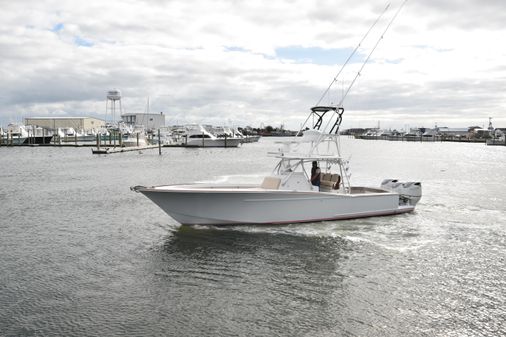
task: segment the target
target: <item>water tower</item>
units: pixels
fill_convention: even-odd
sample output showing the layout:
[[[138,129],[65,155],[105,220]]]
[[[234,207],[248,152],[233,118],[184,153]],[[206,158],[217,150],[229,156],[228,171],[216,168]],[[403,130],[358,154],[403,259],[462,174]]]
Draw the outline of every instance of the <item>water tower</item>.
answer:
[[[112,89],[107,92],[106,111],[106,121],[107,119],[107,115],[110,111],[111,115],[111,122],[114,123],[116,116],[116,106],[118,102],[120,115],[122,114],[121,99],[121,91],[117,89]]]

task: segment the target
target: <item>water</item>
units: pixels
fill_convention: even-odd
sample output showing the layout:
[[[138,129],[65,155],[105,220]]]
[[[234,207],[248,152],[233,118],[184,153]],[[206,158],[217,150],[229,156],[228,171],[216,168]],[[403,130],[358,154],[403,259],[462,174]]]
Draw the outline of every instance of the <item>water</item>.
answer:
[[[377,186],[383,177],[422,181],[424,195],[414,214],[336,222],[279,226],[213,227],[182,228],[141,194],[130,192],[129,186],[217,180],[233,182],[244,179],[250,182],[258,181],[272,169],[275,160],[264,155],[277,147],[273,139],[265,139],[236,149],[165,149],[162,157],[154,150],[93,157],[89,148],[0,148],[0,336],[407,336],[506,336],[506,178],[505,174],[506,147],[487,147],[481,144],[435,143],[405,143],[343,139],[343,150],[350,156],[354,182]]]

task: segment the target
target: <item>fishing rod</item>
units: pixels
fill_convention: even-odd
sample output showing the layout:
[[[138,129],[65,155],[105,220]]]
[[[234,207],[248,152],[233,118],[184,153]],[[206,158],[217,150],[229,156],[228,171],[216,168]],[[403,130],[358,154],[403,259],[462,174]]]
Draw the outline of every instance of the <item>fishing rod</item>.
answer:
[[[318,106],[330,90],[332,86],[337,80],[340,75],[349,62],[355,54],[369,34],[380,20],[389,8],[391,3],[388,3],[383,11],[376,19],[362,38],[351,54],[349,55],[347,59],[331,82],[318,101],[314,106]],[[303,124],[297,135],[298,136],[302,130],[302,129],[306,124],[313,113],[311,113],[307,118]]]
[[[322,95],[321,97],[315,105],[316,106],[318,106],[330,90],[332,86],[338,79],[343,70],[357,51],[361,46],[363,42],[367,37],[371,31],[386,12],[389,8],[390,7],[390,3],[388,3],[383,11],[377,18],[366,33],[362,38],[351,54],[349,55],[347,59],[329,85]]]
[[[344,100],[353,86],[357,79],[361,74],[362,71],[367,63],[386,33],[387,32],[394,21],[405,4],[408,0],[404,0],[386,27],[384,31],[374,46],[359,70],[352,81],[345,93],[341,99],[338,106],[342,106],[342,104]]]
[[[355,83],[357,79],[361,74],[362,71],[367,63],[386,33],[389,29],[403,7],[408,0],[404,0],[401,4],[392,18],[389,22],[379,39],[378,39],[357,73],[345,92],[338,105],[337,104],[338,109],[342,109],[342,105],[346,97]],[[315,150],[318,144],[323,139],[323,132],[319,137],[318,141],[314,144],[316,144],[311,150],[311,154]],[[333,118],[330,118],[325,126],[322,130],[327,130]],[[337,118],[338,118],[333,128],[338,124],[340,117],[341,119],[342,111]],[[339,124],[334,132],[337,134],[339,129]]]

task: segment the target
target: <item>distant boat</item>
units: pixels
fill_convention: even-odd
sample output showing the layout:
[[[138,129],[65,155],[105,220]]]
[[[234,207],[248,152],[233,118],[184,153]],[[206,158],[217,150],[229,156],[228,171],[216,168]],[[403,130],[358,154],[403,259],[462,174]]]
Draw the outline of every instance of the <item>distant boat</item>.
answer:
[[[260,138],[260,136],[258,135],[244,135],[243,133],[236,129],[234,129],[233,132],[234,132],[234,136],[241,139],[241,143],[249,143],[258,142]]]
[[[2,134],[2,143],[5,144],[21,145],[26,144],[48,144],[51,142],[53,135],[48,131],[42,128],[30,125],[26,126],[21,124],[17,124],[11,123],[7,127]]]
[[[28,137],[28,133],[27,133],[25,128],[20,125],[14,124],[9,124],[5,130],[3,131],[1,136],[2,138],[2,144],[8,144],[19,145],[24,144],[24,143]]]
[[[76,131],[73,127],[68,127],[70,128],[58,129],[58,133],[60,137],[62,142],[91,142],[96,141],[97,135],[97,133],[93,130],[86,131],[80,130],[82,131]]]
[[[148,145],[144,128],[143,126],[135,126],[128,132],[123,134],[122,143],[121,143],[123,147],[143,147]]]
[[[146,131],[143,125],[132,125],[121,121],[117,123],[110,123],[106,124],[106,128],[98,130],[100,135],[101,133],[101,138],[113,140],[115,145],[124,147],[128,147],[147,146],[148,144],[146,137]]]
[[[241,142],[241,138],[222,136],[224,137],[218,137],[209,131],[201,125],[192,125],[186,127],[186,131],[182,136],[182,145],[188,147],[238,147]]]
[[[506,140],[505,135],[501,135],[503,136],[491,139],[487,139],[486,141],[486,145],[501,145],[506,146]]]

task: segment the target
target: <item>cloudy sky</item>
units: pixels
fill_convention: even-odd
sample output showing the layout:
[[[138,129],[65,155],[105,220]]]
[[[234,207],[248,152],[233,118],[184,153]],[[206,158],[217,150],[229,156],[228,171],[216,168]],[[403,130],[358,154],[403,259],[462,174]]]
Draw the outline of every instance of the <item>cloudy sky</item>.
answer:
[[[126,0],[120,1],[0,0],[0,126],[31,116],[59,116],[82,115],[106,118],[106,91],[115,88],[122,90],[122,112],[142,112],[149,111],[166,113],[168,124],[185,123],[223,124],[254,127],[269,125],[297,129],[368,29],[385,8],[389,1],[299,0],[260,0],[250,1],[228,0]],[[448,126],[452,127],[487,126],[491,116],[496,127],[506,127],[506,3],[502,0],[409,0],[376,50],[344,102],[345,112],[343,127],[372,127],[380,123],[383,128]],[[402,1],[393,0],[389,9],[364,42],[323,102],[327,104],[337,103]]]

